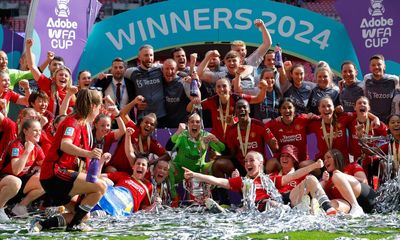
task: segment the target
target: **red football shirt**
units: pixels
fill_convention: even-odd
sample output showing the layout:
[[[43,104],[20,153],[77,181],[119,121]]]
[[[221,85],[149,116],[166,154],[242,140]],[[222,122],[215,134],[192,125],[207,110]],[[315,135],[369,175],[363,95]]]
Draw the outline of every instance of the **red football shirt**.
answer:
[[[20,96],[22,96],[17,93],[13,91],[9,90],[5,91],[7,92],[3,92],[0,96],[0,99],[5,99],[6,101],[6,106],[11,100],[11,102],[16,103],[19,98]],[[0,107],[0,112],[2,109],[2,107]]]
[[[9,118],[5,117],[0,123],[0,157],[8,146],[10,142],[11,142],[17,138],[17,127],[16,123]]]
[[[49,97],[49,104],[47,109],[52,113],[55,114],[56,112],[56,100],[51,91],[52,80],[44,75],[42,74],[39,78],[37,82],[39,88],[46,93]],[[66,95],[66,89],[57,89],[58,95],[60,99],[60,100],[58,104],[61,105],[62,101]],[[71,99],[68,105],[68,107],[71,107],[75,105],[75,102]]]
[[[254,151],[258,152],[265,156],[266,152],[266,143],[270,140],[274,138],[274,136],[268,128],[265,128],[264,124],[260,121],[256,119],[251,119],[250,131],[249,135],[247,148],[247,152]],[[238,123],[234,124],[236,125],[231,126],[227,132],[226,139],[228,148],[232,152],[243,167],[244,167],[244,160],[245,156],[243,154],[241,149],[239,140],[237,127]],[[241,129],[240,132],[243,143],[245,143],[246,133],[246,129]]]
[[[347,126],[355,117],[355,113],[343,113],[336,119],[336,123],[333,130],[333,137],[332,148],[339,150],[342,153],[346,163],[349,163],[347,136],[346,132]],[[308,126],[308,131],[316,134],[317,144],[318,151],[315,157],[317,159],[323,159],[324,155],[329,150],[327,143],[324,138],[323,131],[321,123],[322,120],[312,120]],[[325,124],[325,126],[328,137],[330,132],[330,124]]]
[[[42,149],[41,149],[39,145],[35,144],[35,146],[31,153],[30,153],[23,169],[17,176],[20,177],[28,173],[29,173],[30,169],[35,166],[39,166],[43,160],[44,160],[45,156]],[[10,156],[11,161],[14,159],[22,157],[20,156],[25,152],[24,145],[23,145],[20,139],[18,139],[11,144],[7,154]],[[11,162],[5,166],[2,172],[7,174],[14,175]]]
[[[294,120],[291,125],[287,125],[281,121],[275,119],[267,122],[265,126],[270,129],[273,134],[278,141],[280,150],[284,146],[290,144],[296,146],[298,150],[298,156],[299,162],[309,159],[307,145],[307,126],[310,120],[308,118],[306,114],[300,114],[294,118]]]
[[[60,150],[61,144],[62,139],[66,138],[71,139],[74,145],[84,149],[90,151],[89,141],[89,137],[86,125],[81,125],[75,117],[74,114],[66,117],[64,121],[60,125],[57,130],[54,140],[53,144],[50,149],[43,163],[41,170],[41,174],[40,179],[48,179],[52,177],[56,168],[64,168],[75,171],[78,170],[78,164],[76,156],[65,153]],[[89,162],[87,158],[85,163]]]
[[[132,168],[127,157],[126,157],[124,145],[125,143],[125,138],[123,138],[119,144],[117,148],[108,165],[115,167],[118,171],[125,172],[132,175]],[[143,148],[144,152],[151,153],[156,154],[154,155],[160,156],[164,155],[166,152],[165,148],[161,146],[161,145],[156,139],[150,138],[150,146],[148,147],[146,142],[143,142]],[[139,149],[138,137],[140,134],[140,128],[136,126],[136,125],[132,120],[126,124],[126,127],[130,127],[134,129],[135,133],[131,137],[131,139],[134,149]]]
[[[211,133],[215,135],[221,142],[226,143],[225,139],[224,134],[223,126],[221,122],[219,108],[219,99],[218,95],[214,95],[214,96],[208,98],[204,100],[201,104],[203,109],[206,109],[210,111],[211,115],[212,128]],[[236,94],[231,94],[229,101],[228,114],[228,115],[232,116],[234,115],[235,105],[237,101],[241,99],[245,99],[246,101],[250,102],[252,96],[243,94],[240,95]],[[225,115],[226,108],[223,108],[223,115]],[[229,127],[227,125],[226,132]],[[227,132],[224,133],[227,134]]]
[[[270,197],[267,192],[263,187],[261,182],[261,178],[259,177],[258,177],[254,179],[254,183],[256,188],[256,198],[255,200],[256,202],[261,200],[270,198]],[[228,179],[230,186],[230,190],[236,192],[242,192],[242,188],[243,182],[242,177],[234,177],[236,178],[232,178]]]
[[[150,205],[150,201],[152,192],[152,184],[147,180],[139,181],[131,177],[131,176],[124,172],[115,172],[113,173],[109,173],[107,174],[108,178],[114,182],[116,186],[120,186],[128,189],[132,195],[132,196],[134,203],[134,212],[138,211],[141,207],[142,206],[146,206]]]

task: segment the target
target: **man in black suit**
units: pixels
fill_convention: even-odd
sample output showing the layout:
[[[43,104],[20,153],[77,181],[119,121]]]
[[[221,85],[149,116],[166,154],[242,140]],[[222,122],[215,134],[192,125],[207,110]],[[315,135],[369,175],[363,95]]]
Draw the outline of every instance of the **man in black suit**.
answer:
[[[132,81],[127,78],[124,78],[124,74],[126,69],[126,65],[122,58],[115,58],[112,62],[111,71],[110,69],[111,75],[107,75],[106,78],[100,79],[95,83],[95,87],[99,87],[102,88],[103,96],[109,95],[116,104],[118,109],[122,109],[126,104],[130,102],[135,98],[134,91],[133,92],[134,87]]]

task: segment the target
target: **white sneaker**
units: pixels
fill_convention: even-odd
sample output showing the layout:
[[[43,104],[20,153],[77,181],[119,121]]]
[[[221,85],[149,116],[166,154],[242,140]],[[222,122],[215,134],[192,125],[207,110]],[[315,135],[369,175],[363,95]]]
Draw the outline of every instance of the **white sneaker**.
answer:
[[[7,215],[4,210],[6,208],[0,208],[0,223],[3,223],[10,222],[10,220],[8,216]]]
[[[353,205],[349,213],[353,218],[355,218],[362,217],[364,214],[365,216],[365,214],[362,208],[357,204],[358,205]]]
[[[207,198],[205,202],[206,208],[211,211],[209,212],[216,213],[225,213],[225,209],[224,209],[216,202],[211,198]]]
[[[17,204],[12,208],[11,212],[17,217],[24,218],[29,216],[27,209],[27,207],[19,204]]]

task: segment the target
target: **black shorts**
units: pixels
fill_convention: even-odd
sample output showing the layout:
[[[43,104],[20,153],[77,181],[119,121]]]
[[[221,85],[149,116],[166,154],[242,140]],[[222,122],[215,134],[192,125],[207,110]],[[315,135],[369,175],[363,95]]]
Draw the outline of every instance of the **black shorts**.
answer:
[[[362,207],[365,213],[371,213],[374,207],[375,203],[375,199],[376,195],[373,189],[368,185],[364,183],[361,183],[361,192],[358,198],[357,199],[358,204]]]
[[[286,205],[291,202],[290,197],[290,191],[283,193],[281,193],[282,197],[283,203]]]
[[[51,200],[51,205],[54,206],[59,206],[64,205],[70,202],[72,197],[69,194],[73,187],[74,182],[76,178],[77,178],[79,173],[77,172],[70,172],[70,174],[74,177],[73,181],[67,181],[55,176],[49,179],[40,180],[40,182],[47,195]]]
[[[33,175],[34,174],[27,174],[20,177],[19,178],[21,179],[22,183],[21,187],[18,192],[16,196],[9,201],[11,203],[19,203],[25,195],[23,191],[26,186],[26,185],[29,180]]]

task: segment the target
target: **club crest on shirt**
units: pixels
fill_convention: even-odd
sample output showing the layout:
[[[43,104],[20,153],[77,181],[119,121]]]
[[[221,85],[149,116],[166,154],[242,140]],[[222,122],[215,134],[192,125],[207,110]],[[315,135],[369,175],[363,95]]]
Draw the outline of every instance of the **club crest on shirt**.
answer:
[[[295,127],[296,130],[299,130],[303,127],[299,124],[296,124]]]
[[[65,131],[64,136],[71,136],[69,137],[73,136],[74,132],[75,129],[71,127],[67,127]]]
[[[251,132],[250,135],[252,138],[256,137],[256,133],[255,132]]]
[[[19,148],[12,148],[11,155],[11,157],[18,157],[19,155]]]

